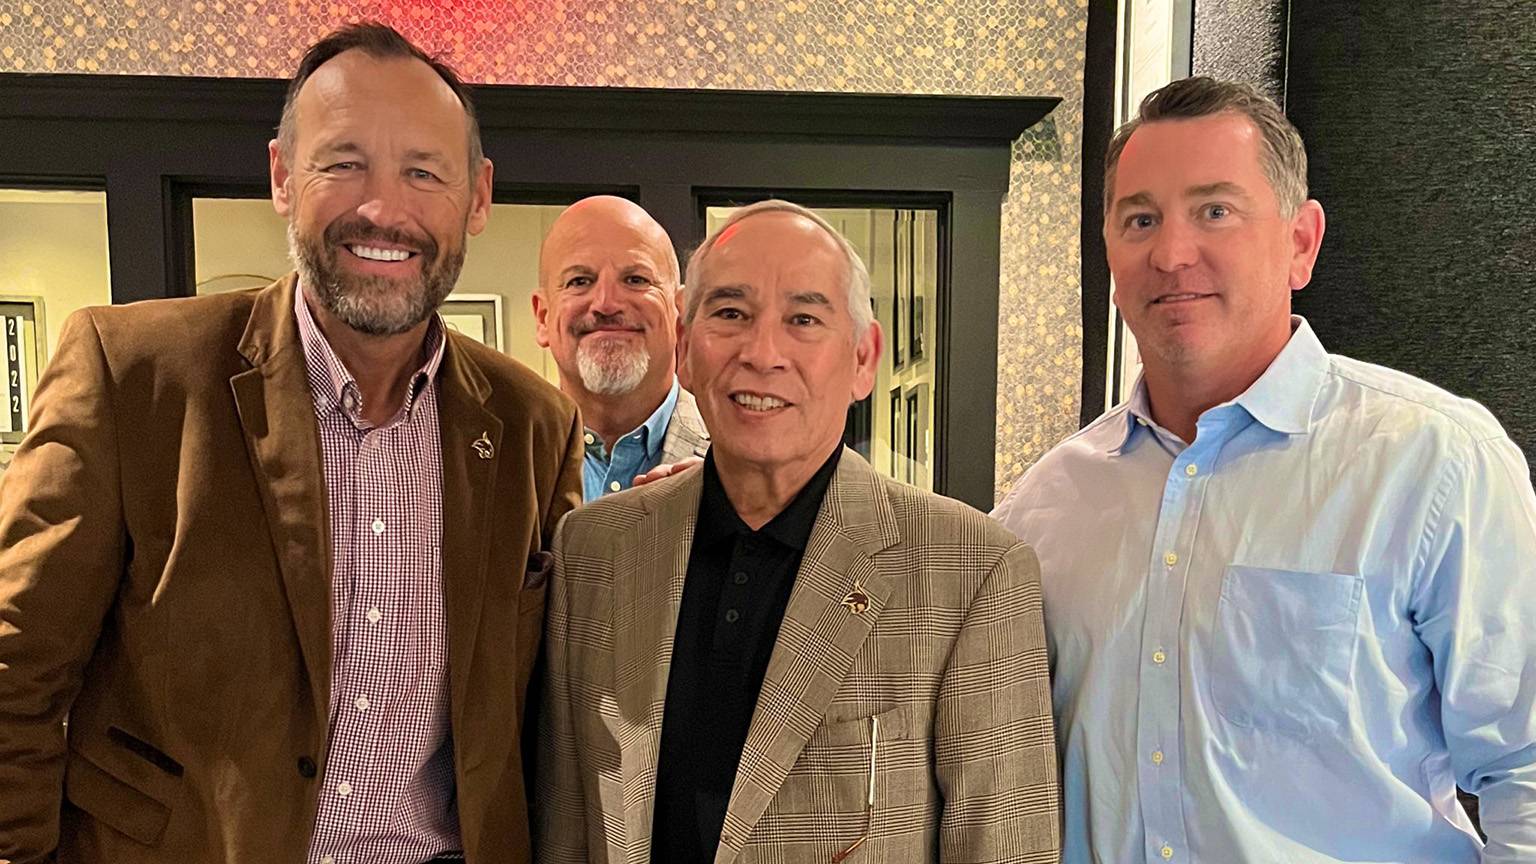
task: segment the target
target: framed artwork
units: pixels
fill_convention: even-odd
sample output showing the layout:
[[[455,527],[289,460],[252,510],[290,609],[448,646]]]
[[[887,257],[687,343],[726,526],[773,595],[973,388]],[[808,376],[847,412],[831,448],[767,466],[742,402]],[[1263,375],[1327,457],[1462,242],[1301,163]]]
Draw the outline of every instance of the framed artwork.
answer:
[[[907,416],[906,420],[907,432],[906,450],[908,457],[912,483],[925,486],[928,478],[929,452],[928,452],[930,389],[928,383],[917,383],[906,390],[905,400]]]
[[[871,454],[871,442],[873,431],[873,395],[851,404],[848,410],[845,424],[844,443],[869,461]]]
[[[4,404],[0,408],[0,444],[9,445],[19,444],[27,431],[27,420],[39,374],[46,360],[43,299],[35,297],[0,296],[0,338],[3,342],[3,349],[0,353],[0,379],[4,386]]]
[[[889,440],[890,462],[888,476],[899,480],[903,475],[901,471],[902,466],[901,462],[905,449],[902,438],[905,428],[902,418],[903,412],[903,400],[901,390],[899,386],[889,392]]]
[[[908,237],[904,228],[904,210],[896,210],[892,219],[893,233],[893,286],[891,331],[887,338],[890,349],[892,371],[899,371],[905,365],[906,333],[904,326],[907,316],[905,308],[909,301],[905,280],[910,279]]]
[[[927,250],[926,233],[919,230],[918,212],[908,210],[906,215],[907,251],[906,287],[908,302],[908,361],[915,362],[922,360],[926,355],[925,336],[925,286],[931,272],[925,267]]]
[[[922,448],[918,409],[918,394],[915,387],[907,393],[905,403],[906,412],[905,421],[906,432],[904,440],[904,452],[906,459],[905,481],[910,484],[916,484],[918,480],[918,468],[919,464],[918,451]]]
[[[493,294],[452,293],[445,299],[439,311],[445,326],[498,351],[503,351],[502,336],[502,296]]]

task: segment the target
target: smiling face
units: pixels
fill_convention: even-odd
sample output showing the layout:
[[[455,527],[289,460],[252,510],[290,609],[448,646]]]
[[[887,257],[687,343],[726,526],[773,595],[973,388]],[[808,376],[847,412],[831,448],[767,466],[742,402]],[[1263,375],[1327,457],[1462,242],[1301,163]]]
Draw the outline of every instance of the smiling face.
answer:
[[[548,234],[540,253],[540,289],[532,298],[538,344],[550,349],[558,367],[563,388],[575,394],[620,395],[640,391],[646,394],[666,392],[672,385],[676,341],[678,269],[675,253],[666,232],[640,206],[621,198],[602,196],[579,201],[561,214]]]
[[[1305,202],[1293,217],[1284,216],[1260,162],[1260,135],[1251,120],[1230,112],[1190,119],[1161,120],[1140,126],[1130,137],[1115,169],[1112,205],[1104,222],[1109,265],[1115,279],[1115,303],[1136,337],[1149,372],[1166,370],[1202,374],[1236,374],[1252,382],[1283,348],[1290,336],[1290,293],[1307,285],[1322,237],[1322,212],[1315,201]]]
[[[273,205],[287,220],[290,251],[308,296],[356,331],[372,335],[402,334],[425,321],[453,288],[463,263],[466,235],[482,231],[489,211],[491,167],[487,160],[470,172],[466,115],[456,96],[428,65],[414,59],[378,59],[351,49],[325,63],[305,82],[294,103],[296,134],[286,161],[277,141],[270,145]]]
[[[691,277],[700,296],[696,312],[683,331],[679,375],[696,397],[713,442],[716,461],[723,472],[738,464],[792,477],[803,484],[833,452],[842,438],[848,405],[867,396],[873,385],[882,339],[878,323],[858,335],[848,307],[848,263],[838,245],[822,228],[801,216],[786,212],[765,212],[747,217],[726,228]]]

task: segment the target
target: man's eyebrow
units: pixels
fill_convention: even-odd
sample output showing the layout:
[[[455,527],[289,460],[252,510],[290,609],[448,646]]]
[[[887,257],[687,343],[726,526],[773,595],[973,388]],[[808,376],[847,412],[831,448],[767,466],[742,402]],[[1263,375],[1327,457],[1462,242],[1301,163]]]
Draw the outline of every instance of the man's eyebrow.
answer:
[[[440,151],[419,149],[409,149],[405,155],[407,161],[415,161],[441,163],[446,163],[446,160]]]
[[[323,144],[315,151],[320,154],[330,155],[343,154],[361,154],[362,150],[361,146],[355,142],[343,139],[333,142],[328,142]]]
[[[1152,197],[1149,193],[1143,191],[1127,196],[1118,199],[1114,204],[1113,211],[1118,212],[1134,207],[1155,207]]]
[[[706,303],[724,299],[741,299],[746,297],[749,292],[748,286],[737,284],[731,284],[712,287],[706,289],[701,302]]]
[[[1186,191],[1186,196],[1194,198],[1205,198],[1219,195],[1235,197],[1247,200],[1251,197],[1244,188],[1234,183],[1226,181],[1219,181],[1214,183],[1198,185],[1191,187]]]
[[[574,264],[565,267],[559,271],[559,275],[562,280],[574,275],[588,275],[593,272],[592,268],[582,264]]]
[[[828,297],[823,293],[814,291],[798,292],[790,296],[791,303],[803,305],[817,305],[830,307],[832,304]]]

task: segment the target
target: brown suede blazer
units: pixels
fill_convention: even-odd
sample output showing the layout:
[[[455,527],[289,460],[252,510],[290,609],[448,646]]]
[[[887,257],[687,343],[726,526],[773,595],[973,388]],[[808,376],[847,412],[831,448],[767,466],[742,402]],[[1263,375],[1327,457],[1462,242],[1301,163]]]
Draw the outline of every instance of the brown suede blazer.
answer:
[[[262,290],[85,310],[71,317],[33,403],[32,430],[0,484],[0,861],[194,864],[302,862],[310,838],[326,756],[331,642],[329,591],[331,550],[319,440],[294,309],[292,275]],[[469,864],[530,861],[520,744],[526,689],[540,639],[551,534],[560,517],[581,501],[582,428],[572,401],[510,359],[451,332],[439,378],[444,497],[442,567],[449,640],[451,720],[459,819]]]

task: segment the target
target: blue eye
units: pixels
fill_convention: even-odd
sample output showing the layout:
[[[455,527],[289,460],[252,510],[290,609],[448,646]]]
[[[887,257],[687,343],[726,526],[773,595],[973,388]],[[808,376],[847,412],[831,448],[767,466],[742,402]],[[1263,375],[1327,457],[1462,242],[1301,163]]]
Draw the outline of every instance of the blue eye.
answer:
[[[1127,219],[1125,224],[1129,228],[1137,230],[1144,230],[1152,227],[1155,223],[1154,217],[1149,214],[1141,213],[1139,214],[1134,214]]]
[[[1230,215],[1230,210],[1226,205],[1214,204],[1207,207],[1207,216],[1214,220],[1221,220]]]

